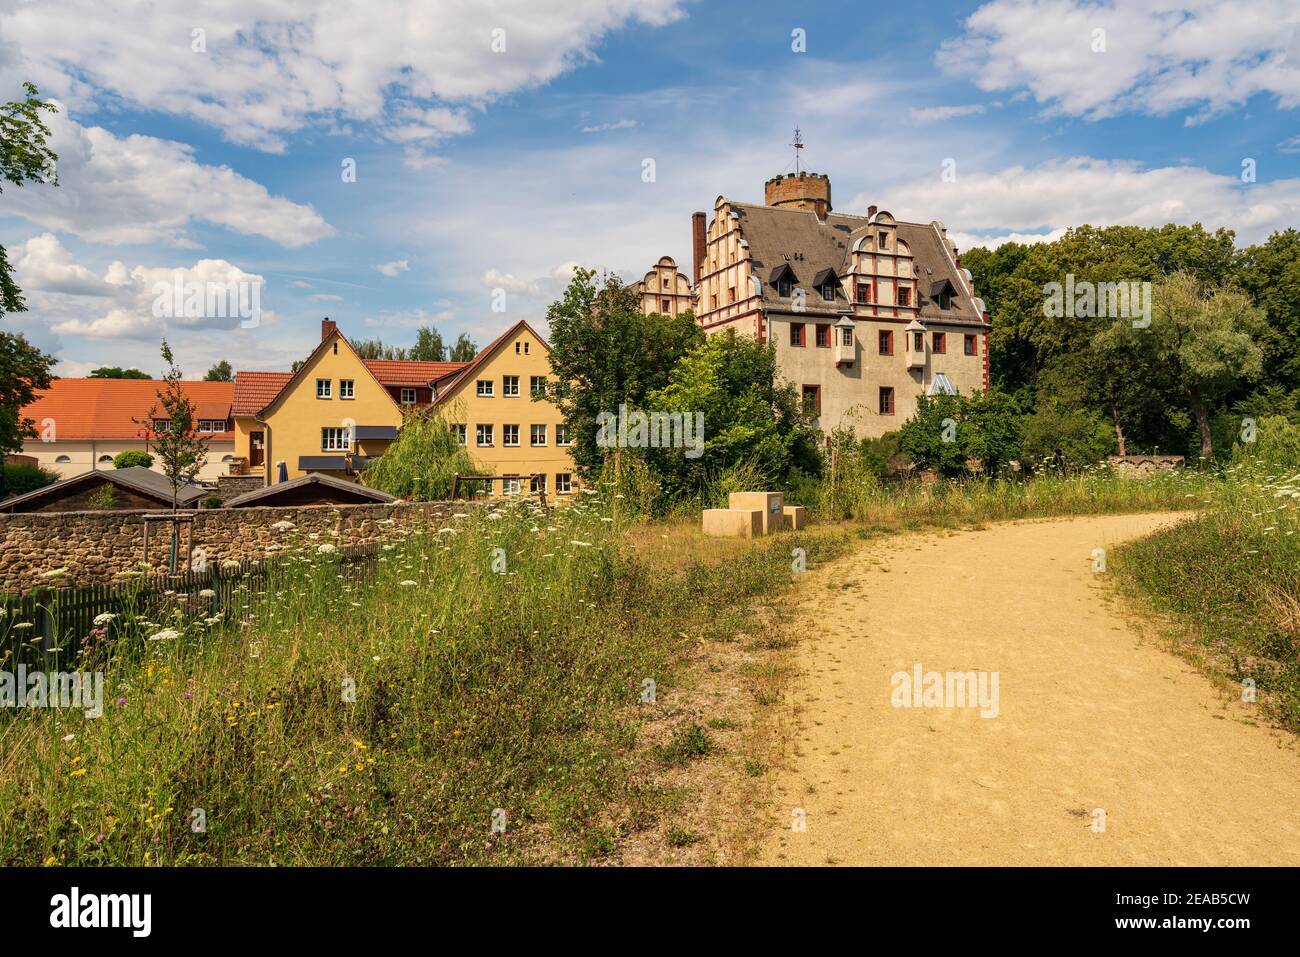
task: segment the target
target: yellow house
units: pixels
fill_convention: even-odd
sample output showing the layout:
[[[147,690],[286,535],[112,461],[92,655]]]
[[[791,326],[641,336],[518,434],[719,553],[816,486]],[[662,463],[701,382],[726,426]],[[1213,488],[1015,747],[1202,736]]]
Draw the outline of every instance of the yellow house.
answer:
[[[550,402],[531,398],[543,387],[550,373],[549,344],[522,319],[480,352],[465,368],[437,382],[434,406],[444,411],[474,460],[494,475],[521,477],[493,485],[496,494],[544,493],[562,500],[580,487],[569,450],[571,443],[558,408]],[[537,488],[536,472],[545,487]]]
[[[550,374],[548,344],[525,322],[519,321],[468,363],[363,360],[331,320],[323,320],[321,342],[295,372],[238,372],[232,406],[235,454],[253,474],[261,473],[267,485],[313,472],[355,479],[372,458],[383,453],[398,435],[405,412],[433,406],[449,416],[479,469],[489,474],[522,477],[493,484],[496,494],[539,492],[530,476],[540,472],[547,495],[569,496],[577,486],[561,415],[552,403],[530,398]]]

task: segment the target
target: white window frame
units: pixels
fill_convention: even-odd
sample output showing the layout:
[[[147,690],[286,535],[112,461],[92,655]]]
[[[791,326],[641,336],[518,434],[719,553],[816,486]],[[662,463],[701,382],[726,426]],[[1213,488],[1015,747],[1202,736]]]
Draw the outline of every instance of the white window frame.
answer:
[[[476,393],[477,397],[494,397],[494,380],[489,379],[485,380],[481,379],[476,381]]]
[[[355,399],[355,380],[349,379],[339,379],[339,399],[350,400]]]
[[[503,390],[502,397],[520,397],[520,377],[517,375],[504,375],[502,379]]]
[[[530,447],[547,447],[547,426],[544,424],[530,424]],[[541,440],[537,442],[537,430],[541,430]]]
[[[502,439],[502,447],[516,448],[520,446],[520,426],[517,424],[503,424]],[[513,441],[510,440],[511,430],[513,430]]]
[[[325,452],[332,451],[349,451],[351,447],[351,428],[345,427],[321,427],[321,451]]]
[[[412,405],[416,404],[418,394],[416,388],[402,387],[399,394],[401,405]]]
[[[546,376],[530,376],[530,395],[537,395],[545,390]]]
[[[545,493],[547,484],[545,472],[530,477],[530,494],[538,494]],[[541,488],[538,488],[538,482],[540,478]]]
[[[316,378],[316,399],[332,399],[332,380],[327,378]]]
[[[491,424],[476,424],[476,447],[494,447],[494,426]],[[484,436],[487,436],[487,442],[483,441]]]
[[[556,480],[555,495],[565,495],[572,494],[572,473],[556,473]]]
[[[503,495],[510,496],[519,496],[521,487],[519,478],[505,478],[503,481]]]
[[[467,446],[467,425],[462,423],[451,424],[452,433],[457,437],[458,443],[462,447]]]
[[[555,446],[571,446],[572,442],[567,433],[567,425],[560,423],[555,426]]]

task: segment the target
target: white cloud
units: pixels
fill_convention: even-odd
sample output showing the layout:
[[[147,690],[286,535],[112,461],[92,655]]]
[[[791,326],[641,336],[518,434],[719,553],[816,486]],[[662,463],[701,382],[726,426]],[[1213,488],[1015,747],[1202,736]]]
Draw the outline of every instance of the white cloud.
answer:
[[[942,44],[936,60],[948,72],[969,77],[982,90],[1027,90],[1054,111],[1096,119],[1133,111],[1161,115],[1183,109],[1197,109],[1193,121],[1242,104],[1258,93],[1273,95],[1283,109],[1300,105],[1300,5],[1291,0],[1115,0],[1105,5],[1079,0],[991,0],[964,21],[965,34]],[[1099,38],[1104,30],[1104,52],[1093,52]]]
[[[5,193],[5,212],[16,214],[47,229],[62,230],[90,241],[121,244],[141,244],[158,241],[184,246],[195,245],[187,238],[187,227],[195,219],[217,224],[243,234],[261,236],[290,247],[304,245],[333,234],[335,230],[310,206],[271,195],[265,188],[225,167],[203,165],[194,159],[192,146],[143,135],[120,137],[103,128],[79,126],[62,110],[47,121],[51,129],[51,145],[58,155],[59,185],[32,184]]]
[[[633,128],[637,126],[637,121],[630,119],[623,119],[615,122],[606,123],[583,127],[580,131],[585,134],[591,134],[617,130]]]
[[[395,277],[401,273],[409,270],[409,260],[395,260],[376,265],[376,270],[386,276],[391,278]]]
[[[942,106],[912,109],[909,114],[915,122],[930,122],[943,121],[960,117],[985,113],[987,108],[981,104],[973,104],[958,106]]]
[[[886,190],[884,206],[899,218],[925,222],[938,218],[946,223],[959,247],[1004,241],[1011,232],[1022,242],[1056,238],[1065,227],[1082,224],[1151,226],[1200,223],[1210,229],[1234,228],[1239,244],[1257,242],[1300,219],[1300,178],[1245,185],[1237,178],[1190,166],[1146,168],[1137,163],[1076,157],[1028,168],[1017,166],[990,173],[960,173],[954,183],[937,182],[937,175]],[[869,199],[860,195],[853,202],[860,209]],[[952,232],[955,223],[963,231]]]
[[[309,301],[318,302],[340,302],[344,301],[342,296],[331,294],[318,293],[308,296]]]
[[[54,334],[78,335],[96,339],[153,339],[169,329],[233,329],[240,325],[239,316],[208,313],[187,317],[180,314],[165,319],[155,314],[154,307],[161,283],[173,288],[176,283],[240,283],[250,290],[253,285],[265,289],[264,277],[244,271],[222,259],[202,259],[187,267],[129,266],[119,260],[111,262],[101,276],[77,262],[53,234],[43,233],[13,248],[16,279],[28,298],[28,320],[39,317]]]
[[[341,127],[350,121],[373,123],[389,140],[433,142],[468,129],[468,115],[455,104],[478,106],[508,94],[546,82],[595,57],[594,49],[605,35],[635,21],[657,27],[683,16],[679,0],[502,0],[493,4],[399,0],[367,7],[348,0],[280,0],[273,7],[258,0],[197,0],[183,5],[155,4],[148,9],[148,30],[141,30],[141,9],[130,0],[66,0],[0,8],[0,33],[19,50],[10,75],[31,78],[44,90],[67,99],[79,108],[122,103],[197,120],[220,129],[229,140],[274,152],[284,151],[286,135],[318,120]],[[505,51],[493,51],[494,30],[503,31]],[[196,51],[195,29],[204,31],[201,51]]]
[[[482,285],[491,289],[499,288],[518,295],[530,297],[535,297],[540,295],[542,291],[538,282],[525,280],[517,277],[512,274],[504,273],[493,267],[484,272],[481,278]]]

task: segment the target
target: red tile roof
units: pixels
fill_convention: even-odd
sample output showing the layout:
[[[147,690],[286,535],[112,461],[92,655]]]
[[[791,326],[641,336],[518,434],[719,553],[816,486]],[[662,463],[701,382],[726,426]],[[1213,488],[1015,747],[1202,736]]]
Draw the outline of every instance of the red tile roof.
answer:
[[[236,416],[250,416],[255,415],[271,403],[292,377],[292,372],[252,372],[240,371],[236,373],[232,409],[232,414]]]
[[[469,363],[459,362],[435,362],[396,360],[364,360],[365,364],[380,383],[386,386],[421,386],[463,369]]]
[[[133,420],[147,418],[153,406],[162,406],[157,394],[164,384],[161,380],[102,379],[92,378],[61,378],[53,381],[50,388],[38,392],[35,400],[21,409],[23,417],[32,419],[39,434],[46,419],[53,420],[53,440],[127,440],[144,437],[147,430]],[[194,405],[196,419],[229,419],[236,384],[228,382],[184,381],[181,386]],[[233,439],[233,432],[203,433],[202,438],[229,441]]]

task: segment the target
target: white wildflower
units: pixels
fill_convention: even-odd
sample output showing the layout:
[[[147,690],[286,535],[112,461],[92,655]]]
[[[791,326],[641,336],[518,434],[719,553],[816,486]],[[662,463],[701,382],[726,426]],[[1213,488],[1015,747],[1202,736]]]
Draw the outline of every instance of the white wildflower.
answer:
[[[174,639],[179,637],[179,632],[175,629],[168,628],[160,631],[150,636],[148,641],[157,641]]]
[[[286,520],[282,520],[275,523],[271,526],[272,530],[279,531],[286,531],[294,529],[296,527],[293,523]]]

